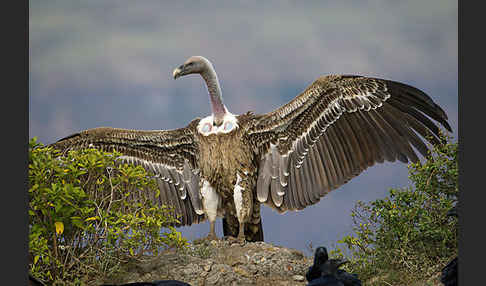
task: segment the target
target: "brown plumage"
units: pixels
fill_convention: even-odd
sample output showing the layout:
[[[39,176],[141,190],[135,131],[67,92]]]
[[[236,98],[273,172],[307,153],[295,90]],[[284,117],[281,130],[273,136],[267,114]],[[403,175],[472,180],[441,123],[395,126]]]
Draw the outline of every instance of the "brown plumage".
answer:
[[[141,131],[110,128],[98,128],[84,131],[62,139],[53,145],[58,149],[83,148],[92,147],[110,151],[114,148],[125,155],[124,160],[139,165],[160,175],[158,181],[161,192],[158,202],[174,206],[176,214],[181,216],[181,225],[189,225],[210,219],[210,237],[215,238],[214,223],[217,216],[223,217],[223,228],[224,234],[252,241],[264,240],[260,214],[260,203],[266,204],[279,212],[299,210],[316,203],[327,193],[337,188],[376,163],[399,160],[405,163],[419,160],[413,148],[425,156],[428,148],[421,137],[431,136],[429,141],[434,144],[439,142],[439,129],[434,119],[451,132],[446,113],[423,92],[411,86],[388,80],[351,75],[334,75],[320,77],[293,100],[274,111],[263,115],[248,113],[237,116],[230,114],[223,103],[218,80],[211,63],[203,57],[192,57],[174,71],[174,78],[193,73],[200,73],[207,85],[212,109],[212,115],[202,119],[197,118],[183,128],[172,130]]]

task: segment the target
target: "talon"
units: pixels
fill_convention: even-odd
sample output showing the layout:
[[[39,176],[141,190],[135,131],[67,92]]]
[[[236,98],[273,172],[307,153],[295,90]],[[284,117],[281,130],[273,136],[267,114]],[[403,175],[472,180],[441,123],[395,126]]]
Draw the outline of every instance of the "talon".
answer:
[[[225,237],[228,242],[230,242],[230,244],[232,244],[236,243],[241,245],[245,244],[246,241],[244,235],[243,237],[237,236],[239,237],[228,236],[226,237]]]
[[[219,239],[215,234],[209,233],[206,238],[206,240],[219,240]]]
[[[240,244],[245,244],[246,242],[245,235],[241,233],[240,233],[236,239]]]

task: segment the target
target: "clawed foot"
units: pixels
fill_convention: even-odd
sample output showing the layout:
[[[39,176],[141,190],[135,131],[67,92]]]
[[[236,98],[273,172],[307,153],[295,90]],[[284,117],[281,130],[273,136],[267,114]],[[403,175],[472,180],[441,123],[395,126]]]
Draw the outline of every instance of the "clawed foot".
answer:
[[[236,243],[242,245],[243,245],[247,242],[246,241],[244,236],[240,237],[241,236],[236,237],[230,236],[226,236],[225,239],[229,242],[231,243],[229,244],[234,244]]]
[[[211,233],[209,233],[205,239],[206,240],[210,241],[215,240],[220,240],[215,234]]]

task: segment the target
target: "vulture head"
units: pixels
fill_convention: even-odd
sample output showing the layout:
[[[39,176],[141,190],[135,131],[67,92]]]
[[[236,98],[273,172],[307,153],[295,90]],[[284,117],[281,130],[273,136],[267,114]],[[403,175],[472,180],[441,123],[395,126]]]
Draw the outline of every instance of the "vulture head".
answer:
[[[193,56],[189,58],[182,65],[175,69],[174,68],[173,75],[174,79],[176,79],[182,76],[190,74],[201,74],[205,73],[205,72],[213,69],[212,64],[206,58],[199,56]]]
[[[222,94],[217,75],[210,61],[202,56],[191,56],[180,66],[173,71],[173,77],[176,79],[182,76],[190,74],[200,74],[205,81],[209,94],[210,101],[212,109],[212,116],[206,120],[212,126],[220,127],[221,125],[223,132],[226,127],[222,126],[227,120],[225,120],[225,116],[229,115],[227,108],[223,103]],[[229,126],[229,130],[233,130]],[[233,121],[231,126],[234,126]],[[209,133],[210,129],[207,130]],[[230,119],[234,121],[233,118]]]

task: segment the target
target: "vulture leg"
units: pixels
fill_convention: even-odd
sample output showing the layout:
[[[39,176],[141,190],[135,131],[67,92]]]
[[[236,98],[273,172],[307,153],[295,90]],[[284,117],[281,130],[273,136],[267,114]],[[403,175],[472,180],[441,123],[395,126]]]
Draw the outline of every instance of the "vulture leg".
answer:
[[[216,240],[217,238],[215,231],[215,223],[217,216],[218,212],[218,208],[221,204],[221,198],[211,185],[206,181],[202,179],[202,185],[201,192],[203,209],[210,223],[210,230],[207,239],[212,240]]]
[[[245,234],[244,230],[245,224],[244,222],[239,222],[239,231],[237,239],[241,241],[245,241]]]
[[[260,203],[256,200],[253,204],[253,209],[252,218],[244,224],[245,230],[244,228],[245,241],[251,242],[264,241],[262,223],[260,213]],[[237,237],[240,232],[240,225],[237,217],[230,214],[226,214],[222,220],[223,230],[223,236],[228,239],[231,237]]]
[[[238,235],[239,227],[239,223],[237,217],[230,214],[226,213],[222,220],[223,226],[223,236],[226,238],[232,237],[236,237]]]
[[[249,241],[253,242],[260,241],[264,241],[263,233],[262,220],[260,212],[260,202],[256,199],[254,199],[253,203],[252,214],[252,218],[246,223],[245,228],[246,226],[245,232],[246,240]],[[254,194],[255,197],[256,192],[256,190],[253,194]]]
[[[252,186],[255,187],[256,183],[253,178],[244,174],[238,174],[233,193],[233,211],[225,214],[223,221],[223,233],[226,238],[231,239],[235,238],[240,241],[248,241],[250,242],[263,241],[263,232],[260,211],[260,204],[256,198],[254,199],[256,191],[253,191]]]
[[[236,214],[239,222],[238,240],[245,241],[245,223],[251,219],[253,203],[252,193],[252,189],[248,185],[248,181],[245,175],[243,180],[240,176],[241,175],[237,175],[237,180],[233,190],[234,198],[233,197],[236,210]]]
[[[210,219],[210,229],[209,233],[207,237],[208,240],[218,240],[218,239],[215,232],[215,221],[211,221]]]

